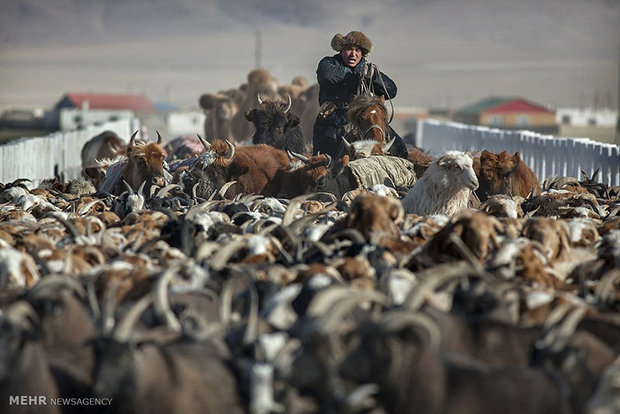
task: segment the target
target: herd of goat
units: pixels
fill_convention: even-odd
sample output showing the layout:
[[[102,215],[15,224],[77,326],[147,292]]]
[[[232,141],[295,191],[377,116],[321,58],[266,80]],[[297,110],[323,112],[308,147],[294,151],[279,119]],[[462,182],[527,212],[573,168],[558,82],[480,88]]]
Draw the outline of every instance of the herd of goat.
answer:
[[[235,145],[228,141],[195,140],[199,150],[172,159],[175,147],[138,141],[135,133],[117,164],[84,164],[84,178],[64,182],[50,178],[33,189],[26,178],[0,185],[0,412],[213,413],[506,413],[610,414],[620,412],[620,188],[597,183],[596,178],[550,177],[540,185],[518,154],[449,152],[433,159],[412,148],[409,160],[384,155],[336,160],[324,155],[309,156],[264,145]],[[19,404],[21,396],[46,397],[34,404]],[[108,145],[104,134],[95,140],[100,148]]]

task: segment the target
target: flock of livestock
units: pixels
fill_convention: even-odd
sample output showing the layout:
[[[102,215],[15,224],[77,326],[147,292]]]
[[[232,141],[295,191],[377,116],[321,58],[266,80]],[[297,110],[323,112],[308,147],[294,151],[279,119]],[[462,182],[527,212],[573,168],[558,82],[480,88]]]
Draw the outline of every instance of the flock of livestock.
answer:
[[[290,148],[290,140],[305,136],[275,123],[292,119],[293,101],[272,99],[259,92],[259,105],[245,114],[254,143],[237,145],[233,140],[198,136],[167,142],[133,135],[128,142],[107,131],[95,137],[82,149],[84,178],[63,182],[53,178],[32,189],[27,178],[0,184],[0,412],[213,413],[568,413],[608,414],[620,412],[620,189],[598,183],[595,176],[582,179],[555,176],[540,184],[518,154],[451,151],[434,158],[413,147],[407,160],[383,154],[381,141],[372,155],[354,151],[340,159]]]

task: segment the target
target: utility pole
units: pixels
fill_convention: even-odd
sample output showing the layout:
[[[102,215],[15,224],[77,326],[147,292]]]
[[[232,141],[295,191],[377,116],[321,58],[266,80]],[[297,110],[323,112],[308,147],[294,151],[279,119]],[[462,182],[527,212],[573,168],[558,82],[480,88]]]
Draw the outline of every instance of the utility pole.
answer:
[[[262,31],[258,30],[256,30],[255,35],[255,68],[260,68],[262,64]]]

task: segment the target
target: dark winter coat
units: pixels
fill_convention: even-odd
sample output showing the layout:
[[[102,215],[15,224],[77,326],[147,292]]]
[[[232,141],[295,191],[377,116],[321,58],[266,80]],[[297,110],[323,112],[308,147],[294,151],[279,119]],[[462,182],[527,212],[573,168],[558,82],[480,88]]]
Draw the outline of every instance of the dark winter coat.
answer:
[[[319,102],[321,106],[327,102],[331,102],[336,105],[336,109],[326,117],[318,116],[314,124],[313,139],[313,153],[326,153],[335,157],[340,157],[344,152],[343,144],[337,131],[347,123],[346,116],[347,106],[357,93],[362,70],[366,62],[364,56],[354,68],[347,67],[339,54],[331,56],[325,57],[320,61],[316,72],[319,85]],[[396,97],[397,91],[397,86],[388,76],[381,72],[379,77],[376,72],[373,81],[373,87],[376,95],[382,95],[387,99]],[[406,147],[404,141],[390,128],[391,136],[396,135],[397,139],[392,147],[391,154],[406,157]]]

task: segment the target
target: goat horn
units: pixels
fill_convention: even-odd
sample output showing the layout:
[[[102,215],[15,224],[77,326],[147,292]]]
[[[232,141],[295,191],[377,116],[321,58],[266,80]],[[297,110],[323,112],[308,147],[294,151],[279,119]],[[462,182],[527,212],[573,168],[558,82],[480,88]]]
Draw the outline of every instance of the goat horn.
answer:
[[[384,153],[387,153],[394,143],[396,139],[396,136],[394,136],[391,140],[382,146],[382,149]]]
[[[345,137],[344,134],[341,138],[346,148],[349,150],[353,148],[353,145],[350,143],[348,141]]]
[[[237,183],[238,182],[234,180],[226,183],[222,186],[218,192],[221,198],[225,198],[225,195],[227,191],[229,188]]]
[[[211,144],[203,138],[198,134],[196,134],[203,146],[204,146],[205,150],[207,150],[211,149]]]
[[[347,288],[345,288],[348,292],[344,298],[332,305],[328,311],[322,315],[317,324],[317,330],[325,334],[328,334],[334,331],[345,315],[360,304],[360,302],[367,300],[383,305],[387,305],[388,302],[386,296],[377,291],[362,291],[358,292]]]
[[[293,198],[290,200],[282,219],[282,226],[286,226],[290,224],[293,220],[297,207],[304,201],[314,195],[312,194],[304,194]]]
[[[130,147],[134,146],[135,144],[135,138],[137,135],[139,131],[140,130],[136,130],[133,134],[130,139],[129,146]]]
[[[82,235],[74,224],[71,222],[58,215],[52,213],[48,213],[43,217],[50,217],[55,219],[65,226],[65,227],[71,235],[74,241],[80,237],[82,237]]]
[[[127,188],[127,191],[128,189],[130,195],[136,194],[135,193],[133,189],[125,179],[123,179],[123,182]]]
[[[145,184],[146,184],[146,181],[143,181],[139,188],[137,192],[137,194],[144,196],[143,192]]]
[[[424,329],[428,332],[430,340],[430,345],[431,349],[436,349],[439,347],[441,340],[441,334],[436,322],[426,315],[418,312],[414,313],[403,311],[390,311],[383,314],[380,324],[388,331],[391,332],[398,331],[407,326],[413,325],[418,326]]]
[[[286,109],[283,111],[286,113],[289,111],[292,105],[292,102],[290,94],[288,96],[288,103]]]
[[[150,306],[153,301],[152,295],[144,295],[139,301],[135,303],[127,313],[114,331],[113,334],[113,338],[120,342],[128,342],[130,336],[142,313]]]
[[[462,278],[471,270],[471,266],[466,262],[462,261],[456,264],[451,263],[436,266],[426,271],[420,273],[421,278],[421,282],[414,286],[408,294],[403,305],[413,310],[419,310],[423,303],[427,294],[446,282]],[[424,273],[426,276],[422,276]]]
[[[52,290],[63,287],[67,287],[70,288],[78,294],[81,298],[85,298],[87,296],[84,287],[76,280],[65,276],[55,275],[49,275],[51,276],[44,277],[25,294],[25,298],[36,298],[45,297],[50,294]]]
[[[177,270],[179,266],[169,266],[158,279],[154,288],[154,310],[159,316],[163,316],[167,326],[172,330],[176,332],[180,331],[181,325],[171,308],[169,304],[167,287],[170,282],[173,275]]]
[[[175,188],[180,188],[180,185],[176,184],[170,184],[168,185],[163,187],[159,190],[157,194],[157,198],[162,198],[166,196],[167,196],[169,191]]]
[[[156,129],[156,133],[158,137],[157,144],[161,144],[162,142],[162,138],[159,132]]]
[[[246,239],[236,239],[231,241],[223,247],[218,250],[212,257],[210,263],[211,266],[215,271],[219,271],[223,269],[233,255],[235,253],[246,246]]]
[[[84,205],[82,207],[79,212],[79,216],[83,216],[85,214],[95,205],[101,204],[105,210],[106,207],[104,202],[100,199],[96,199],[96,200],[91,201]]]
[[[325,167],[329,169],[330,168],[332,163],[332,159],[330,155],[328,154],[324,154],[325,158]]]
[[[569,339],[571,338],[575,331],[577,326],[582,319],[586,312],[587,308],[584,304],[575,308],[567,315],[559,329],[556,337],[553,344],[552,343],[552,348],[557,351],[565,347]]]
[[[257,332],[258,314],[258,294],[254,285],[249,277],[237,275],[228,280],[224,286],[220,295],[220,319],[224,325],[228,324],[230,321],[232,302],[233,287],[237,281],[242,280],[246,285],[250,293],[250,313],[248,319],[246,330],[244,334],[243,342],[246,344],[250,344],[255,341]]]
[[[310,159],[307,157],[303,155],[292,151],[287,149],[287,154],[289,158],[289,160],[293,161],[293,158],[296,158],[307,164],[310,162]]]
[[[260,95],[260,93],[257,93],[257,100],[259,105],[262,105],[263,101]]]

